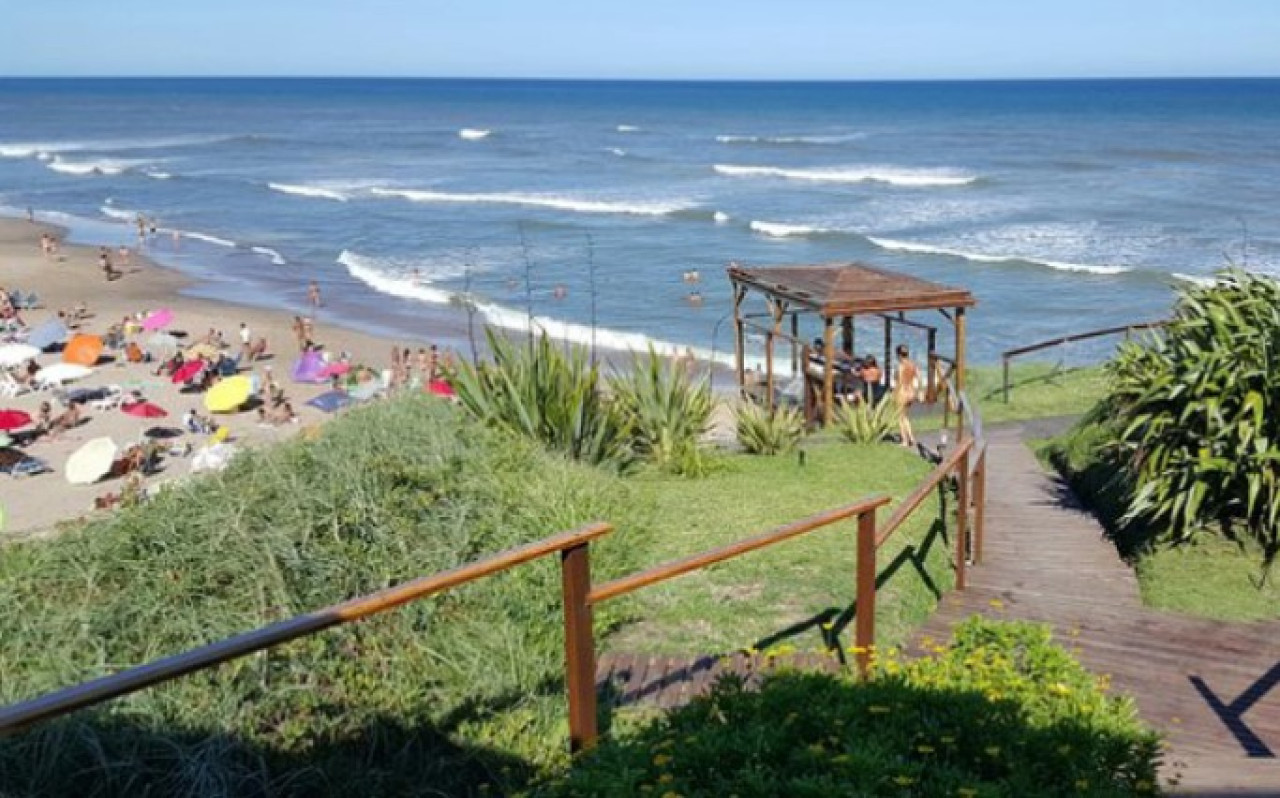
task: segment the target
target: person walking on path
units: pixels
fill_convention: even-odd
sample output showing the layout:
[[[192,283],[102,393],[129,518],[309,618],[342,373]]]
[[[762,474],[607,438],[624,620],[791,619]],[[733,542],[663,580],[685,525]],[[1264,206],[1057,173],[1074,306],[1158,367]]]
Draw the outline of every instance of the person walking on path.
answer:
[[[915,449],[916,443],[909,416],[910,407],[915,403],[920,379],[918,366],[910,359],[908,347],[903,343],[897,347],[896,352],[898,360],[897,377],[894,387],[894,396],[899,412],[898,423],[902,446]]]

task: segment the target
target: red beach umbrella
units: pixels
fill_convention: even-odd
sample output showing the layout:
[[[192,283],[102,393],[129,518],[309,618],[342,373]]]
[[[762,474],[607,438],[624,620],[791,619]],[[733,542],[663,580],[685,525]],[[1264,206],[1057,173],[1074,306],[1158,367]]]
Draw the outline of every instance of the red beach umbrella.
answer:
[[[326,366],[320,371],[319,376],[325,378],[330,378],[336,376],[342,376],[347,374],[351,368],[350,363],[339,361]]]
[[[171,379],[172,383],[179,384],[186,382],[193,378],[203,370],[205,364],[200,360],[193,360],[185,363],[174,373]]]
[[[124,413],[141,418],[162,418],[168,416],[168,412],[156,405],[150,402],[137,402],[132,404],[124,405],[122,409]]]
[[[32,420],[31,416],[27,413],[19,410],[12,409],[0,410],[0,430],[5,431],[10,431],[22,428],[30,424]]]
[[[451,385],[445,380],[439,378],[430,380],[427,387],[427,391],[432,394],[447,398],[455,397],[455,392]]]

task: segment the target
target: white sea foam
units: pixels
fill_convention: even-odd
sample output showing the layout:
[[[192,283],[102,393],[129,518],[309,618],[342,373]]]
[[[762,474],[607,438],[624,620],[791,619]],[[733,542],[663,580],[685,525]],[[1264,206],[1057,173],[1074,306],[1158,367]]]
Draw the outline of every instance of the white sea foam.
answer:
[[[873,237],[867,237],[868,241],[881,248],[886,250],[919,254],[955,257],[975,262],[990,263],[1014,263],[1021,262],[1039,265],[1062,271],[1090,273],[1100,275],[1114,275],[1129,272],[1127,267],[1076,263],[1026,256],[1000,255],[966,251],[928,244]]]
[[[119,139],[80,141],[13,142],[0,143],[0,157],[19,158],[36,157],[47,161],[59,153],[90,151],[99,152],[117,152],[202,145],[235,140],[233,136],[187,136],[181,137],[138,139]]]
[[[715,137],[717,142],[727,144],[768,144],[791,145],[831,145],[850,142],[866,138],[864,133],[852,133],[839,135],[783,136],[740,135],[719,135]]]
[[[1211,287],[1217,284],[1218,280],[1213,277],[1199,276],[1176,272],[1171,275],[1176,280],[1201,287]]]
[[[237,246],[236,242],[205,233],[189,231],[178,231],[182,237],[198,240],[215,245],[230,248],[234,248]]]
[[[155,170],[149,170],[145,172],[147,177],[160,180],[167,180],[172,178],[171,174],[167,172]]]
[[[345,194],[333,188],[318,185],[296,184],[269,182],[267,187],[278,192],[299,196],[327,199],[342,202],[348,201],[349,197]]]
[[[732,218],[727,213],[720,211],[714,211],[713,218],[714,222],[718,224],[724,224],[729,222]]]
[[[130,169],[147,164],[145,160],[128,160],[103,158],[80,161],[68,161],[59,156],[55,156],[51,161],[47,162],[47,168],[61,173],[79,176],[100,175],[118,175]]]
[[[607,150],[612,154],[619,157],[624,157],[627,155],[627,151],[621,148],[614,147]]]
[[[486,138],[491,135],[491,131],[487,129],[468,128],[464,128],[458,131],[458,136],[465,140],[478,140]]]
[[[827,229],[809,226],[759,221],[750,221],[749,228],[754,231],[774,238],[800,237],[832,232]]]
[[[681,201],[653,202],[628,202],[592,200],[550,195],[514,193],[460,193],[405,189],[385,189],[374,187],[370,192],[376,196],[397,197],[415,202],[432,203],[482,203],[532,206],[572,212],[624,214],[650,216],[667,215],[691,208],[692,204]]]
[[[440,305],[460,304],[465,295],[433,286],[430,274],[420,274],[417,280],[405,272],[404,263],[391,259],[374,258],[344,249],[337,262],[346,267],[349,274],[380,293]],[[598,327],[594,330],[588,325],[535,315],[532,320],[532,328],[552,338],[588,346],[594,341],[599,347],[619,351],[645,352],[651,346],[662,356],[676,356],[685,350],[685,346],[649,337],[641,333],[621,331]],[[493,326],[520,332],[529,332],[531,319],[525,311],[506,307],[473,296],[472,304],[485,322]],[[732,353],[718,353],[716,360],[725,365],[732,365]],[[704,361],[711,357],[711,352],[694,348],[694,355]]]
[[[640,127],[626,124],[619,124],[616,128],[617,132],[622,133],[640,132]]]
[[[765,177],[807,181],[845,183],[879,182],[902,187],[954,187],[968,185],[977,181],[977,177],[948,170],[915,170],[884,167],[857,167],[814,169],[798,169],[767,166],[752,166],[717,164],[712,167],[718,174],[734,177]]]
[[[251,249],[254,253],[261,255],[269,259],[275,265],[285,265],[287,262],[283,256],[277,251],[271,248],[263,246],[252,246]]]
[[[116,207],[109,201],[100,208],[101,213],[106,216],[114,219],[131,222],[136,220],[139,212],[123,208]]]

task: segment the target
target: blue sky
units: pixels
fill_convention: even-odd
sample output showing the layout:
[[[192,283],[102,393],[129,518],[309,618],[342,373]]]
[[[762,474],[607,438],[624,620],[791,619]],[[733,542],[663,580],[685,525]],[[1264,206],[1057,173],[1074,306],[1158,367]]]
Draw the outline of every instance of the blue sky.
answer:
[[[557,0],[550,2],[507,0],[30,0],[12,3],[0,14],[0,75],[364,75],[640,78],[859,79],[1280,75],[1280,0],[773,0]]]

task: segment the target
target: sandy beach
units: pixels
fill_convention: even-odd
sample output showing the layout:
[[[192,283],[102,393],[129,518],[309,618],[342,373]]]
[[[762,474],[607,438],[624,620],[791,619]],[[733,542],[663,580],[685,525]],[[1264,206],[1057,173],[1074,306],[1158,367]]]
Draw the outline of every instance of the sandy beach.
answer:
[[[162,308],[172,309],[175,319],[170,329],[184,331],[192,343],[213,328],[222,332],[228,346],[224,353],[234,358],[239,348],[239,324],[247,324],[253,337],[265,336],[270,356],[241,371],[260,375],[270,366],[298,417],[297,423],[262,426],[255,410],[248,409],[213,417],[230,431],[228,441],[240,447],[280,440],[332,417],[305,402],[329,389],[326,385],[298,384],[289,379],[289,371],[298,354],[291,314],[184,297],[180,292],[191,283],[184,275],[160,267],[133,252],[126,266],[113,251],[114,265],[124,273],[117,280],[105,281],[95,247],[61,245],[55,260],[43,256],[39,238],[46,233],[62,238],[65,230],[24,220],[0,219],[0,283],[6,291],[34,292],[40,299],[39,309],[20,311],[23,319],[31,329],[82,302],[90,313],[72,333],[102,334],[125,317]],[[143,439],[143,432],[156,425],[181,429],[182,415],[190,408],[207,417],[202,394],[184,393],[168,377],[155,375],[157,363],[130,364],[122,357],[101,361],[92,374],[65,387],[89,389],[114,386],[137,391],[170,414],[160,419],[140,419],[116,409],[99,411],[85,404],[85,422],[57,436],[43,436],[22,448],[28,454],[47,462],[52,471],[18,478],[0,474],[0,504],[7,516],[0,537],[20,537],[50,532],[56,524],[90,514],[95,498],[122,490],[123,478],[105,479],[91,485],[70,485],[63,474],[67,458],[88,440],[107,435],[122,449]],[[418,350],[426,341],[395,342],[328,324],[323,305],[314,318],[314,340],[330,353],[348,352],[353,362],[381,369],[388,365],[393,344]],[[51,401],[55,416],[63,409],[48,390],[0,398],[0,409],[18,409],[35,416],[42,401]],[[147,487],[188,476],[191,457],[165,456],[158,472],[145,478]],[[166,445],[190,443],[195,450],[208,443],[209,436],[183,432],[183,436],[165,441]],[[42,353],[36,360],[41,367],[61,362],[61,353]]]

